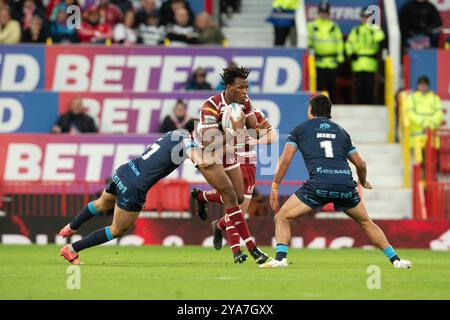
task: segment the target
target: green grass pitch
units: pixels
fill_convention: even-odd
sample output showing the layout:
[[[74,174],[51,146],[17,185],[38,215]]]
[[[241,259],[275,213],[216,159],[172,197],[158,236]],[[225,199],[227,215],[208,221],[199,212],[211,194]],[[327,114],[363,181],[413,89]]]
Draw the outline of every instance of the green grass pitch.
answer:
[[[415,268],[404,270],[394,269],[380,251],[374,250],[351,249],[327,250],[291,249],[289,253],[289,267],[285,269],[259,269],[252,259],[241,265],[234,265],[229,247],[218,252],[211,248],[191,247],[161,247],[157,246],[127,247],[102,246],[84,251],[80,256],[84,264],[80,268],[80,289],[68,289],[66,283],[71,274],[67,273],[68,263],[59,256],[59,247],[53,245],[43,246],[12,246],[0,245],[0,299],[178,299],[182,300],[199,299],[262,299],[284,299],[288,300],[315,299],[450,299],[450,253],[424,250],[398,250],[400,256],[413,261]],[[368,278],[374,275],[367,270],[370,265],[380,266],[380,289],[369,290],[367,286]],[[274,255],[274,248],[264,248],[269,254]]]

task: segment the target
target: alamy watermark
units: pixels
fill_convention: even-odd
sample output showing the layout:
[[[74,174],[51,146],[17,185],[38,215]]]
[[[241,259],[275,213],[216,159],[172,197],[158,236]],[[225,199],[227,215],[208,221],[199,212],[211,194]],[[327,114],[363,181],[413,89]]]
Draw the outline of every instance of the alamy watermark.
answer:
[[[380,290],[381,288],[381,270],[379,266],[375,265],[370,265],[367,269],[367,274],[369,274],[369,276],[367,279],[366,284],[368,289],[371,290]]]
[[[275,172],[280,155],[280,143],[279,138],[274,141],[269,141],[271,135],[271,131],[275,130],[277,138],[280,135],[277,129],[260,129],[257,131],[254,129],[222,130],[218,128],[211,128],[200,134],[195,137],[200,141],[201,145],[196,142],[188,142],[193,147],[199,150],[197,155],[196,162],[202,166],[208,166],[214,164],[221,164],[227,166],[231,166],[252,159],[258,159],[260,174],[263,176],[272,176]],[[185,161],[186,156],[183,150],[189,147],[186,143],[179,143],[172,149],[171,156],[171,161],[175,164],[179,165]],[[158,139],[147,150],[142,156],[143,161],[147,159],[159,150]],[[171,137],[172,141],[179,141],[179,136],[173,134]]]
[[[70,5],[72,6],[67,7],[66,11],[67,15],[66,26],[70,29],[80,29],[81,27],[81,9],[79,6],[75,5]]]
[[[377,25],[381,27],[381,9],[379,6],[375,5],[372,5],[367,8],[368,11],[372,12],[372,14],[369,18],[367,22],[368,24],[372,24]]]
[[[69,276],[67,277],[66,284],[66,288],[69,290],[80,290],[81,288],[81,270],[80,266],[76,265],[72,265],[67,268],[66,272]]]

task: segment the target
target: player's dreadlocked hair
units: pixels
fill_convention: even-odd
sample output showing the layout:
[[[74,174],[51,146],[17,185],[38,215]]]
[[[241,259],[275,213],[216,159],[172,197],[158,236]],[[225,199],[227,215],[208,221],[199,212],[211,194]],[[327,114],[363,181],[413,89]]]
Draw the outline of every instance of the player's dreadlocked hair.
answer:
[[[187,130],[190,134],[193,130],[194,131],[196,123],[200,120],[198,119],[191,119],[189,120],[184,124],[183,129]]]
[[[311,99],[309,103],[311,106],[311,112],[314,117],[323,117],[331,119],[331,113],[332,103],[330,99],[326,96],[324,95],[318,95]]]
[[[221,77],[223,81],[224,86],[230,85],[234,83],[235,79],[238,78],[247,79],[251,71],[251,69],[243,67],[238,67],[237,65],[233,64],[223,69],[223,74],[221,74]]]

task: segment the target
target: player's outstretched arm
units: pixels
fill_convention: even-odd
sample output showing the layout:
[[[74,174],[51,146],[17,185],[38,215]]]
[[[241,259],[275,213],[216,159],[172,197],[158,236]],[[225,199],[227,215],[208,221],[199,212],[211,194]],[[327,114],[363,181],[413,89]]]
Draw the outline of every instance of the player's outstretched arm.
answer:
[[[362,186],[367,189],[372,189],[372,188],[371,184],[367,181],[367,166],[365,162],[361,157],[358,152],[354,152],[356,153],[351,154],[348,158],[353,165],[355,165],[356,168],[359,181]]]
[[[272,189],[270,197],[270,204],[272,209],[276,212],[279,210],[279,186],[283,180],[298,149],[292,144],[287,144],[279,160],[272,185]]]
[[[260,130],[259,132],[258,139],[255,139],[250,136],[252,135],[248,135],[246,138],[246,143],[252,146],[260,144],[263,145],[269,145],[277,141],[278,139],[278,135],[275,129],[269,128],[271,129],[264,130]]]

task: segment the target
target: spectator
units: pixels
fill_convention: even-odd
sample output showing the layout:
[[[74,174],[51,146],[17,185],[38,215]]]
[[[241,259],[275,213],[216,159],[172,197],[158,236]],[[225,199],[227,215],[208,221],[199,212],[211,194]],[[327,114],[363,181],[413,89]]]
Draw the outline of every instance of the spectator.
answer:
[[[45,7],[46,16],[50,19],[52,15],[54,9],[60,2],[61,4],[61,0],[49,0],[46,6]]]
[[[80,97],[76,97],[71,104],[71,110],[61,115],[52,129],[52,133],[69,133],[73,134],[80,133],[93,133],[98,132],[94,121],[91,117],[86,114],[82,104],[82,100]]]
[[[400,12],[400,24],[402,36],[403,47],[407,47],[419,49],[430,47],[437,47],[441,30],[442,24],[441,18],[439,12],[435,6],[427,0],[411,0],[403,6]]]
[[[0,44],[15,44],[19,43],[21,36],[21,31],[19,22],[15,21],[16,20],[11,19],[11,14],[10,10],[8,6],[2,6],[0,9]]]
[[[426,129],[438,129],[441,125],[443,121],[443,110],[441,100],[439,96],[430,90],[430,82],[428,77],[422,75],[418,80],[417,90],[408,96],[407,105],[407,112],[411,125],[410,129],[411,139],[415,142],[411,145],[415,145],[417,141],[424,150],[426,143]]]
[[[196,17],[195,22],[195,26],[199,34],[199,41],[201,44],[222,45],[225,38],[220,28],[216,25],[214,21],[211,17],[207,12],[202,12]]]
[[[346,43],[346,52],[352,61],[352,69],[354,77],[354,84],[353,88],[355,89],[354,95],[356,104],[368,104],[370,105],[375,103],[375,77],[378,70],[378,54],[380,50],[380,44],[385,38],[384,32],[377,24],[369,24],[369,19],[374,13],[366,8],[361,11],[361,24],[353,28],[350,33]]]
[[[338,24],[330,19],[330,4],[326,1],[322,1],[319,6],[319,18],[309,22],[307,26],[308,32],[308,44],[309,48],[314,50],[316,60],[317,80],[317,89],[320,91],[328,91],[331,101],[335,103],[336,99],[336,82],[338,65],[345,61],[344,54],[344,47],[343,36]]]
[[[14,19],[20,22],[23,31],[30,27],[31,19],[36,15],[40,17],[44,21],[44,27],[48,27],[45,24],[47,21],[46,13],[41,0],[27,0],[21,1],[12,2],[11,6],[12,10],[12,15]]]
[[[173,114],[171,115],[167,115],[164,119],[160,126],[159,131],[161,133],[166,133],[177,129],[183,127],[183,126],[189,119],[187,116],[187,106],[184,102],[183,100],[178,100],[173,110]]]
[[[227,14],[228,18],[231,18],[233,13],[236,13],[241,12],[241,0],[220,0],[220,7],[221,13],[223,13]]]
[[[188,24],[193,25],[195,19],[195,15],[192,10],[188,1],[184,0],[167,0],[161,5],[160,12],[160,24],[165,25],[176,24],[175,13],[178,9],[185,9],[188,14]]]
[[[134,9],[130,0],[111,0],[111,3],[117,6],[121,11],[121,12],[125,13],[129,11],[134,11]]]
[[[299,0],[274,0],[272,4],[272,12],[267,21],[272,23],[274,26],[274,33],[275,37],[274,46],[284,46],[289,35],[292,29],[295,28],[295,23],[296,9],[297,11]]]
[[[82,43],[83,42],[100,43],[104,43],[107,39],[111,39],[112,35],[112,31],[110,25],[106,23],[100,23],[100,14],[99,9],[95,7],[91,7],[87,13],[87,18],[83,20],[80,30],[78,30],[78,35]]]
[[[31,19],[30,27],[22,33],[22,38],[21,42],[28,43],[45,43],[48,37],[48,35],[46,31],[43,27],[43,23],[41,18],[38,16],[34,16],[32,20]]]
[[[79,7],[85,8],[85,6],[89,4],[90,5],[87,0],[80,0],[83,4],[83,6],[81,6],[78,0],[48,0],[46,5],[45,8],[46,16],[50,19],[48,20],[52,20],[52,16],[54,12],[55,7],[59,6],[58,5],[66,3],[66,8],[72,5],[75,5]],[[91,0],[89,1],[93,1],[95,0]],[[56,17],[56,12],[55,15]]]
[[[136,14],[135,21],[136,26],[140,26],[142,24],[146,25],[147,23],[148,17],[150,14],[154,14],[155,11],[157,11],[157,5],[155,0],[141,0],[141,7],[137,10]],[[159,22],[159,13],[158,15],[158,24]]]
[[[97,5],[91,6],[90,10],[91,9],[94,10],[98,10],[98,11],[100,15],[100,21],[98,21],[102,24],[108,24],[111,28],[112,29],[115,25],[123,20],[123,16],[122,12],[119,7],[112,3],[110,3],[110,0],[99,0],[99,4]]]
[[[165,36],[165,27],[159,25],[159,15],[156,10],[148,14],[146,24],[141,23],[139,26],[139,31],[140,43],[155,46],[159,44],[162,44]]]
[[[118,43],[122,43],[126,45],[135,44],[137,41],[137,36],[136,32],[133,28],[134,24],[134,11],[127,11],[124,15],[124,19],[123,23],[120,23],[115,26],[113,34],[114,42]]]
[[[198,36],[192,24],[189,23],[189,15],[187,10],[183,8],[179,8],[175,13],[175,24],[172,24],[167,27],[167,37],[171,42],[172,45],[179,46],[184,46],[190,44],[199,44]]]
[[[79,6],[79,5],[78,1],[74,0],[64,0],[58,3],[55,3],[51,13],[49,17],[50,19],[50,21],[55,21],[60,10],[61,9],[63,9],[67,14],[67,8],[73,5]]]
[[[197,68],[194,72],[191,79],[186,83],[185,88],[187,90],[193,90],[191,91],[198,90],[196,91],[203,90],[212,90],[212,88],[211,84],[206,81],[206,78],[207,74],[205,69],[201,68]]]
[[[51,37],[54,43],[73,42],[71,43],[79,42],[79,40],[76,29],[67,25],[67,20],[68,16],[66,10],[67,6],[63,3],[55,7],[54,12],[56,11],[56,15],[54,19],[50,24],[50,31]]]

